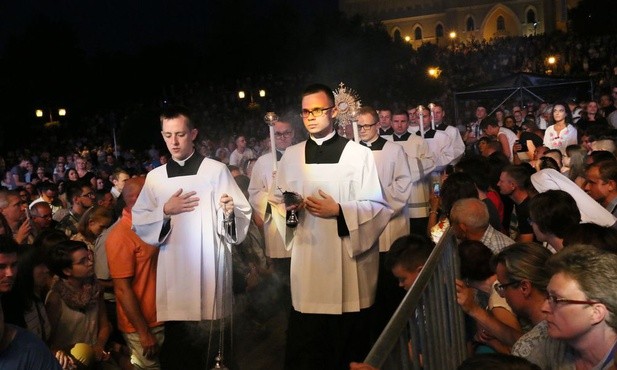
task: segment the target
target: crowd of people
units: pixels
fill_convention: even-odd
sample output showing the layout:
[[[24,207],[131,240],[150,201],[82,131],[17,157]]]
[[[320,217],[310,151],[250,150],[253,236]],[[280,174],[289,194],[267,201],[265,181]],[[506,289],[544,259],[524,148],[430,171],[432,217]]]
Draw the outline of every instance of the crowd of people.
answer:
[[[340,120],[332,88],[317,83],[304,88],[298,109],[283,112],[272,128],[274,143],[256,125],[240,124],[226,132],[201,134],[193,119],[205,113],[198,105],[195,113],[179,105],[165,106],[159,120],[166,151],[155,146],[141,153],[87,137],[71,138],[65,147],[40,150],[29,148],[5,154],[0,163],[5,172],[0,193],[0,294],[2,305],[0,365],[28,368],[210,368],[225,361],[232,368],[242,367],[242,347],[231,351],[234,334],[228,318],[264,323],[279,310],[290,311],[283,324],[286,331],[279,366],[286,369],[371,368],[361,362],[403,297],[419,273],[434,244],[449,226],[460,242],[461,280],[456,282],[458,303],[470,319],[470,356],[485,351],[519,356],[542,368],[611,368],[617,339],[613,315],[617,260],[617,84],[587,100],[550,101],[537,104],[506,103],[489,116],[490,108],[477,101],[472,122],[453,122],[442,103],[403,106],[397,101],[359,109],[356,142],[353,127]],[[536,50],[540,39],[520,39],[516,50],[529,41]],[[473,47],[483,48],[516,47],[498,42]],[[593,43],[599,60],[606,50]],[[581,61],[572,56],[571,71]],[[459,46],[453,53],[467,53]],[[27,343],[30,352],[19,351]]]

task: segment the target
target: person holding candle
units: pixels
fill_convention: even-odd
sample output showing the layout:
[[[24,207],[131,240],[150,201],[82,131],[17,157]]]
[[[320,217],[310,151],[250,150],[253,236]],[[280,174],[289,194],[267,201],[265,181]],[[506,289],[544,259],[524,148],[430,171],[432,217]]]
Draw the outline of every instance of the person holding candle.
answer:
[[[412,127],[412,128],[416,135],[421,136],[426,140],[435,162],[435,166],[434,171],[442,171],[447,165],[452,164],[456,157],[447,134],[443,131],[430,129],[430,111],[428,107],[418,106],[418,117],[419,127]]]
[[[258,225],[262,225],[265,242],[265,253],[271,260],[275,270],[283,281],[285,289],[284,294],[288,300],[290,299],[289,276],[291,257],[291,251],[286,250],[284,242],[277,230],[272,217],[271,193],[279,191],[275,187],[276,168],[275,159],[278,163],[287,148],[295,142],[295,125],[297,115],[289,111],[282,115],[271,127],[275,139],[270,152],[265,154],[258,158],[254,166],[248,189],[249,195],[249,201],[253,209],[253,215]]]

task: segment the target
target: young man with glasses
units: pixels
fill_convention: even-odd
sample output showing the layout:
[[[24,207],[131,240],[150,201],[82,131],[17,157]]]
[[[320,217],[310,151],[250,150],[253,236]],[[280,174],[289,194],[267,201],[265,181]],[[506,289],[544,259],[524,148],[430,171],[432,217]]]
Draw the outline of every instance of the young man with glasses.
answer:
[[[62,203],[58,197],[58,189],[56,184],[50,181],[43,181],[37,185],[37,190],[39,194],[39,197],[30,203],[29,206],[31,208],[37,203],[41,202],[45,202],[49,204],[52,210],[52,215],[59,211],[63,207]]]
[[[495,287],[496,292],[503,297],[521,322],[531,324],[532,328],[521,336],[519,332],[514,332],[502,325],[498,325],[489,317],[482,318],[483,325],[487,326],[498,336],[507,340],[515,340],[510,353],[524,358],[538,365],[543,369],[551,367],[553,359],[546,355],[562,344],[548,338],[546,317],[542,311],[542,307],[547,297],[547,287],[550,277],[550,272],[545,266],[552,253],[547,249],[536,243],[516,243],[504,249],[497,255],[491,259],[491,267],[495,272],[499,283]]]
[[[378,175],[383,189],[385,198],[394,212],[392,217],[379,238],[379,255],[380,265],[376,299],[373,310],[374,316],[371,335],[376,339],[379,335],[398,306],[404,295],[398,287],[398,283],[396,279],[385,265],[385,257],[393,242],[399,238],[409,233],[409,212],[408,203],[412,189],[412,177],[406,155],[402,146],[383,138],[378,132],[378,118],[377,113],[370,105],[359,108],[357,120],[359,135],[361,140],[360,144],[369,148],[373,154],[377,168]]]
[[[338,114],[332,89],[324,85],[316,84],[307,87],[303,92],[301,118],[310,135],[309,139],[286,149],[277,170],[277,187],[284,191],[297,193],[303,198],[300,204],[285,206],[277,189],[271,195],[279,197],[277,207],[273,207],[273,216],[287,248],[291,250],[291,276],[292,308],[287,333],[285,368],[302,369],[346,369],[350,362],[362,360],[370,349],[369,334],[369,309],[374,302],[379,264],[378,238],[391,217],[392,211],[383,198],[377,170],[371,151],[357,143],[338,136],[334,127],[334,120]],[[286,211],[297,210],[298,223],[295,229],[286,225]]]
[[[259,157],[253,167],[248,188],[249,200],[254,212],[253,214],[257,224],[263,226],[263,230],[265,245],[265,255],[271,259],[275,269],[284,283],[285,289],[284,293],[286,302],[290,301],[289,277],[291,258],[291,252],[285,248],[285,244],[272,218],[272,207],[276,206],[269,197],[276,179],[276,172],[273,155],[276,155],[277,164],[287,148],[295,142],[295,134],[294,121],[300,121],[296,113],[286,111],[274,125],[274,131],[276,154],[269,152]]]
[[[60,221],[58,225],[58,229],[62,230],[69,238],[78,233],[77,226],[82,215],[94,204],[95,194],[90,185],[78,185],[67,190],[67,197],[70,201],[71,207],[68,212]]]

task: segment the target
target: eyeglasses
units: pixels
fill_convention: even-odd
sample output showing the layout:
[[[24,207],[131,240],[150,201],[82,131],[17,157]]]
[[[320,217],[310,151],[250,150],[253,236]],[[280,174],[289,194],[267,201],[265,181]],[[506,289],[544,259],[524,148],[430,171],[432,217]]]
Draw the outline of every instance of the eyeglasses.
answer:
[[[46,215],[33,215],[34,218],[51,219],[52,217],[51,213]]]
[[[291,131],[286,131],[282,132],[275,132],[275,138],[279,139],[284,138],[288,138],[292,136],[293,134],[293,132]],[[307,116],[308,118],[308,115]]]
[[[329,106],[331,107],[319,108],[315,108],[312,110],[303,109],[300,115],[301,115],[302,118],[308,118],[311,113],[315,118],[323,115],[325,111],[326,111],[335,107],[336,106]]]
[[[374,124],[363,125],[359,125],[357,126],[360,131],[367,131],[371,128],[377,124],[378,123],[374,123]]]
[[[558,304],[568,304],[587,305],[591,305],[600,303],[602,302],[597,301],[577,300],[573,300],[562,298],[558,298],[555,296],[549,294],[547,298],[548,301],[551,308],[555,308]]]
[[[95,194],[92,192],[88,192],[90,193],[83,194],[80,196],[84,197],[95,198]]]
[[[73,265],[83,265],[85,266],[89,264],[94,262],[94,257],[92,252],[90,251],[88,251],[88,255],[82,258],[78,261],[73,263]]]
[[[515,281],[511,282],[502,284],[498,284],[494,286],[495,290],[499,295],[503,295],[504,294],[507,287],[515,285],[520,283],[520,281]]]

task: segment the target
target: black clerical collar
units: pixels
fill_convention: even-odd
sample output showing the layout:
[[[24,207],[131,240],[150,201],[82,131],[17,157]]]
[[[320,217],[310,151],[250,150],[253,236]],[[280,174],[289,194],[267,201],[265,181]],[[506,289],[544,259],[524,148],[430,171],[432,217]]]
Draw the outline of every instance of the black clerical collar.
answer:
[[[399,136],[398,134],[394,134],[393,137],[393,141],[407,141],[411,134],[409,132],[405,132],[405,133]]]
[[[390,125],[390,127],[386,129],[379,128],[379,135],[393,135],[394,133],[393,129]]]
[[[186,158],[183,160],[177,160],[172,157],[171,160],[175,162],[180,166],[183,167],[188,160],[196,153],[195,149],[193,149],[192,153]]]
[[[320,146],[312,139],[307,140],[305,148],[305,159],[307,164],[334,163],[338,163],[338,162],[343,151],[349,140],[337,135],[335,131],[334,134],[331,138],[327,138]]]
[[[369,143],[364,143],[366,142],[360,141],[361,145],[369,147],[372,151],[378,151],[382,150],[387,140],[380,136],[378,136],[377,139]]]
[[[325,136],[320,138],[316,138],[312,135],[310,135],[309,139],[318,145],[322,145],[325,142],[331,139],[335,136],[336,132],[337,131],[333,130]]]
[[[201,164],[205,157],[198,153],[199,152],[194,151],[193,154],[183,161],[183,166],[178,162],[173,159],[167,162],[166,168],[168,177],[188,176],[196,174]]]
[[[425,138],[434,138],[435,134],[436,134],[436,130],[430,129],[426,131],[425,131],[423,136],[420,131],[417,131],[415,134],[418,136],[422,136]]]
[[[436,130],[445,131],[448,126],[446,123],[442,122],[442,123],[436,126]]]
[[[284,151],[276,149],[276,151],[275,149],[277,161],[280,161],[284,152]]]

